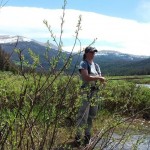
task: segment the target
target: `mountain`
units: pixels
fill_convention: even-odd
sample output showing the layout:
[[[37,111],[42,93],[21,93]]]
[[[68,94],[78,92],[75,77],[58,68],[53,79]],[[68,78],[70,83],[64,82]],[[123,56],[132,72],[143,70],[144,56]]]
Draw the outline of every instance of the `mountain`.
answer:
[[[122,75],[137,74],[142,73],[140,74],[146,73],[143,69],[144,68],[146,69],[144,70],[149,70],[148,66],[150,66],[150,58],[146,56],[139,56],[126,54],[115,51],[105,50],[101,51],[99,51],[95,57],[95,62],[99,64],[101,68],[103,74],[112,75]],[[48,69],[49,63],[46,59],[45,55],[47,51],[48,52],[47,54],[49,59],[51,59],[59,55],[59,54],[58,50],[56,46],[50,43],[44,43],[33,40],[25,37],[19,36],[0,36],[0,45],[2,49],[11,55],[11,59],[15,62],[18,62],[19,60],[18,54],[13,50],[17,48],[21,51],[27,61],[28,59],[30,63],[32,63],[32,59],[30,55],[28,50],[29,48],[36,54],[40,56],[40,60],[41,64],[44,68]],[[79,64],[82,58],[82,54],[80,55],[74,52],[72,61],[71,65],[73,70],[75,64]],[[63,55],[64,59],[69,57],[70,53],[65,51],[63,51]],[[62,66],[62,62],[63,63],[61,59],[59,59],[58,68],[58,69]]]
[[[0,45],[6,52],[11,53],[15,50],[13,49],[18,49],[23,50],[21,51],[27,55],[27,52],[29,48],[33,50],[33,52],[37,53],[38,55],[42,56],[43,52],[44,51],[48,48],[46,47],[51,47],[51,48],[54,54],[55,52],[56,54],[57,47],[52,44],[48,45],[48,43],[44,43],[33,40],[25,37],[19,36],[0,36]],[[15,59],[17,59],[16,57]]]
[[[139,75],[143,75],[141,74],[146,75],[150,75],[150,56],[149,58],[139,61],[133,62],[128,63],[130,64],[123,65],[120,69],[120,73],[126,72],[131,75],[136,75],[134,74]]]
[[[135,72],[131,72],[132,69],[131,68],[135,66],[137,64],[144,60],[150,58],[146,56],[141,56],[126,54],[115,51],[105,50],[102,51],[100,51],[96,57],[95,60],[98,64],[100,64],[103,74],[112,75],[132,75],[137,73],[137,71]],[[142,68],[137,68],[133,70],[141,69]],[[143,65],[144,67],[144,62]],[[140,72],[142,72],[141,70]]]
[[[30,48],[36,55],[40,56],[40,59],[41,65],[47,68],[48,68],[49,63],[46,59],[45,55],[48,54],[48,58],[52,58],[52,57],[57,55],[58,53],[57,47],[54,45],[50,43],[44,43],[33,40],[25,37],[19,36],[0,36],[0,45],[3,50],[11,55],[11,61],[12,59],[15,63],[16,62],[20,61],[19,54],[14,50],[18,49],[21,53],[21,55],[24,55],[24,59],[29,61],[30,64],[31,62],[32,64],[33,60],[29,51]]]

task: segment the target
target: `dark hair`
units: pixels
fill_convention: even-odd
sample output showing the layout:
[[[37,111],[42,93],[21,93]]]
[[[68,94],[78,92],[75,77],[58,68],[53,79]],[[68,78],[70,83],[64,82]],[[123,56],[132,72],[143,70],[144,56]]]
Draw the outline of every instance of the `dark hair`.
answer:
[[[87,59],[86,58],[86,54],[84,52],[83,56],[83,60]]]

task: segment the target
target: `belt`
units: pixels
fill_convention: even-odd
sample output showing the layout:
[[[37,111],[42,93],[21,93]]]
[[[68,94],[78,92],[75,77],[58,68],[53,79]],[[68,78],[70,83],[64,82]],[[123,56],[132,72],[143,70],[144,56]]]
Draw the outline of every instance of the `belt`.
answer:
[[[91,86],[90,89],[92,91],[99,90],[99,87],[95,86]],[[83,86],[82,84],[81,89],[85,88],[84,84]]]

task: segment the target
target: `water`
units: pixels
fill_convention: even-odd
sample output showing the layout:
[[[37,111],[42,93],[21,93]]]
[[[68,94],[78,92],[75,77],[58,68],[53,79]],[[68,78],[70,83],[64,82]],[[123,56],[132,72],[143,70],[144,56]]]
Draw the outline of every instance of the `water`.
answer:
[[[146,136],[142,135],[133,135],[129,137],[130,138],[126,140],[125,141],[123,137],[119,135],[114,133],[111,137],[109,140],[109,138],[101,140],[97,145],[96,144],[95,150],[99,149],[106,150],[150,150],[150,135]]]
[[[150,84],[137,84],[137,86],[142,86],[150,88]]]

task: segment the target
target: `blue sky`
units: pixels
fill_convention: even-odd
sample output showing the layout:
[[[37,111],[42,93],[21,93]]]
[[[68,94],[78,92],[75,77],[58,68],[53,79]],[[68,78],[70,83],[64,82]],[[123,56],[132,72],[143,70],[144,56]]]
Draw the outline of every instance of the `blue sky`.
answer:
[[[96,38],[98,39],[94,45],[97,49],[102,50],[116,50],[124,53],[128,53],[138,55],[146,55],[150,56],[150,0],[67,0],[67,4],[66,8],[63,39],[64,45],[64,49],[68,51],[72,49],[76,27],[78,20],[80,14],[82,17],[81,25],[83,29],[80,31],[79,38],[82,44],[82,49],[88,45]],[[45,42],[48,40],[52,40],[49,33],[47,29],[43,24],[43,20],[47,20],[53,29],[55,36],[59,38],[60,31],[60,27],[62,12],[63,0],[7,0],[2,0],[1,5],[7,2],[5,6],[0,10],[0,35],[21,35],[26,37],[35,39],[39,41]],[[79,43],[76,44],[75,52],[79,50]]]

